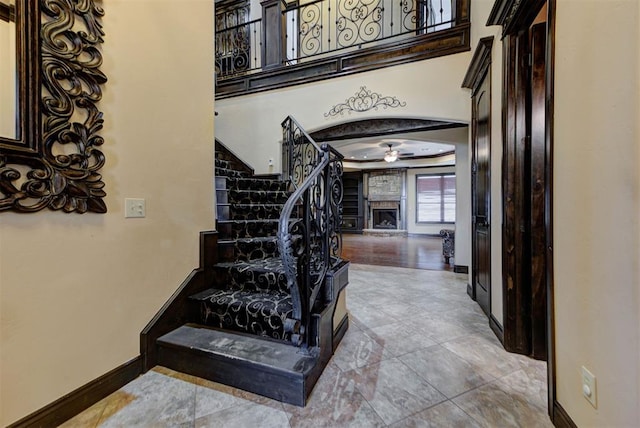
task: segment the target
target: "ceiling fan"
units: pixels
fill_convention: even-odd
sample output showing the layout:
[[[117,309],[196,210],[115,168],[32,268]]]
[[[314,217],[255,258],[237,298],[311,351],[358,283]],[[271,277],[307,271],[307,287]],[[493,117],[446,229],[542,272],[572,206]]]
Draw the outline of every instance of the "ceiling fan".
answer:
[[[393,145],[389,143],[386,143],[387,147],[388,145],[388,149],[384,154],[384,160],[389,163],[396,162],[399,158],[408,156],[412,156],[415,154],[413,153],[400,153],[399,150],[395,150],[393,149]]]

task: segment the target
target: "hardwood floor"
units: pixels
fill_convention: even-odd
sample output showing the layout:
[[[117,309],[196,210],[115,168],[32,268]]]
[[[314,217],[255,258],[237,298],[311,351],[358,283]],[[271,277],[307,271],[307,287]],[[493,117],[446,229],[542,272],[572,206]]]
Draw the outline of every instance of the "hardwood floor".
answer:
[[[417,235],[406,237],[381,237],[344,233],[343,240],[342,257],[354,263],[384,266],[391,266],[430,270],[453,271],[453,265],[446,264],[442,255],[442,241],[440,237]]]

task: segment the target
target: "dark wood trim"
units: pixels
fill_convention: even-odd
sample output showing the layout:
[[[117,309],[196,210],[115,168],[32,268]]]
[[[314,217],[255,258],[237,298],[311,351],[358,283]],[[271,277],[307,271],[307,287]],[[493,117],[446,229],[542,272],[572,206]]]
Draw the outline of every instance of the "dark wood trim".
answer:
[[[487,70],[491,63],[491,56],[494,37],[492,36],[488,36],[480,39],[473,56],[462,83],[462,87],[474,90],[479,87],[480,82],[479,80],[485,75]]]
[[[334,352],[339,344],[346,333],[348,329],[349,325],[349,318],[347,312],[343,318],[338,325],[338,327],[334,329],[333,340],[332,344]]]
[[[463,52],[470,50],[470,24],[468,20],[450,29],[417,36],[410,39],[339,54],[335,56],[311,61],[295,65],[282,66],[278,68],[226,79],[219,79],[216,83],[215,99],[221,99],[265,91],[359,73],[422,60]]]
[[[455,154],[455,150],[451,150],[453,151],[444,152],[432,155],[426,156],[403,156],[397,159],[399,161],[408,160],[429,159],[433,159],[451,155]],[[344,162],[355,163],[367,163],[382,162],[385,160],[382,158],[378,159],[369,159],[365,160],[351,159],[345,159]],[[413,167],[416,168],[424,168],[422,167]],[[409,169],[412,167],[407,167],[405,168]],[[443,165],[439,167],[444,167]]]
[[[547,9],[546,85],[546,158],[547,172],[545,183],[546,204],[547,208],[545,216],[547,258],[546,256],[547,318],[547,358],[548,380],[548,404],[549,412],[556,407],[556,373],[555,340],[554,291],[553,232],[553,173],[554,115],[554,81],[555,59],[555,22],[556,0],[548,0]],[[563,408],[558,404],[559,409],[566,415]],[[552,419],[555,423],[556,419],[552,414]],[[567,421],[571,421],[567,414]]]
[[[552,413],[552,421],[555,427],[560,428],[577,428],[577,425],[575,423],[565,410],[557,401],[553,401],[552,407],[549,412]]]
[[[212,267],[217,261],[217,232],[213,231],[200,232],[200,267],[192,271],[142,331],[140,335],[140,350],[142,361],[142,371],[146,372],[157,364],[157,354],[158,350],[156,342],[159,337],[187,323],[197,321],[198,314],[194,312],[188,301],[188,297],[209,287],[213,280],[213,272]]]
[[[454,265],[454,273],[458,273],[467,274],[469,273],[469,269],[468,266],[462,265]]]
[[[494,317],[492,313],[489,317],[489,323],[490,327],[494,333],[503,345],[504,347],[504,331],[502,326],[495,317]]]
[[[487,26],[496,25],[501,25],[503,28],[503,37],[509,34],[513,34],[527,27],[531,24],[546,1],[547,0],[496,0],[490,14],[486,24]]]
[[[475,291],[474,287],[469,283],[467,283],[467,293],[471,299],[475,301],[476,300]]]
[[[308,134],[317,142],[324,142],[337,141],[368,137],[389,135],[400,133],[408,133],[429,131],[467,127],[467,123],[454,122],[428,119],[421,119],[397,117],[399,118],[374,118],[355,120],[315,130]]]
[[[16,18],[16,13],[15,6],[6,4],[4,2],[0,1],[0,20],[7,22],[15,22]]]
[[[58,426],[124,386],[139,376],[142,372],[142,358],[138,356],[131,360],[69,393],[46,406],[11,424],[8,428],[45,427]]]
[[[516,35],[509,35],[503,39],[504,52],[503,107],[503,156],[502,169],[503,203],[502,247],[504,328],[505,334],[504,346],[507,351],[529,355],[531,342],[529,277],[528,246],[525,241],[529,232],[528,202],[526,196],[528,163],[526,157],[528,152],[529,140],[527,121],[528,89],[529,78],[528,66],[524,66],[527,57],[529,36],[528,29]]]

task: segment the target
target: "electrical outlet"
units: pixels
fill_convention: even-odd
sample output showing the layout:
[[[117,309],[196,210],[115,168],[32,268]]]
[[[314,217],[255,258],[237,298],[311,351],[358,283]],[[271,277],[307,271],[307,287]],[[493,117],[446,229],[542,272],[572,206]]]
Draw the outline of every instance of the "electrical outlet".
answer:
[[[583,395],[591,404],[595,408],[597,408],[597,400],[596,377],[589,370],[582,366],[582,389]]]
[[[125,198],[125,218],[144,218],[146,214],[145,199],[131,198]]]
[[[275,165],[274,164],[274,162],[273,158],[270,158],[268,161],[268,165],[271,166]]]

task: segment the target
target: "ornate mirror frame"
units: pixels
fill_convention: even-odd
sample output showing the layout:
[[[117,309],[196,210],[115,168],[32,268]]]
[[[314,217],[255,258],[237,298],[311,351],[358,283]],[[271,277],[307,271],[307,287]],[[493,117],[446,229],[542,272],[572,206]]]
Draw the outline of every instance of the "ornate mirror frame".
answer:
[[[79,213],[91,212],[106,213],[104,185],[99,171],[106,161],[100,148],[104,141],[98,134],[103,124],[102,114],[95,105],[102,97],[102,87],[107,81],[106,77],[99,69],[102,63],[102,55],[99,49],[104,37],[101,22],[104,11],[91,0],[25,0],[17,2],[16,19],[18,34],[18,123],[19,134],[17,139],[0,138],[0,212],[12,211],[22,213],[36,212],[46,208]]]

